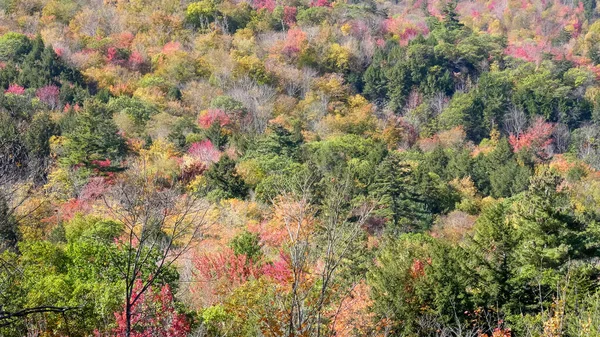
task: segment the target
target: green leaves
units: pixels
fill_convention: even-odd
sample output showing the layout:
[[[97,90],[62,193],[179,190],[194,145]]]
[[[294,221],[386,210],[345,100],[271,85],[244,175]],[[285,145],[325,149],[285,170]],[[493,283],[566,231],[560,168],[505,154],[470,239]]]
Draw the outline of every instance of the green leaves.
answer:
[[[67,165],[74,165],[82,163],[88,165],[97,160],[115,160],[120,158],[126,153],[126,147],[124,139],[118,134],[118,130],[112,120],[112,116],[102,104],[94,101],[88,101],[85,106],[83,112],[76,115],[75,120],[71,128],[63,131],[66,139],[64,146],[65,154],[60,160]]]

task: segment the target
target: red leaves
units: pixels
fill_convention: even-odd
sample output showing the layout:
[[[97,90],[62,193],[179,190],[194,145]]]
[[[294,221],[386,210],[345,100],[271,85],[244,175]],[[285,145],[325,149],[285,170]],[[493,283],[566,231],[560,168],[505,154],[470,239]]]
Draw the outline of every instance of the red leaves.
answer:
[[[266,276],[274,280],[280,284],[285,284],[292,279],[292,272],[290,268],[290,264],[291,264],[289,256],[288,256],[282,252],[280,252],[279,258],[272,263],[266,264],[262,268],[262,273]]]
[[[331,5],[328,0],[314,0],[310,2],[310,7],[330,7]]]
[[[8,89],[3,93],[7,94],[22,95],[25,93],[25,88],[17,84],[11,84]]]
[[[133,52],[132,52],[128,60],[129,66],[134,69],[138,69],[141,65],[143,65],[145,61],[144,58],[140,52],[135,51]]]
[[[419,278],[425,276],[425,266],[431,264],[431,258],[429,258],[425,261],[423,261],[419,259],[415,259],[413,260],[413,264],[411,266],[410,274],[412,278]]]
[[[237,255],[230,249],[227,248],[222,251],[217,253],[207,254],[194,258],[193,262],[195,267],[195,277],[199,280],[201,285],[205,285],[210,288],[211,282],[219,285],[214,291],[228,293],[236,287],[246,282],[251,278],[258,278],[260,275],[260,269],[249,259],[244,255]]]
[[[293,28],[288,30],[286,39],[284,47],[282,51],[284,55],[288,57],[292,57],[296,55],[301,52],[302,48],[306,41],[306,34],[299,28]]]
[[[514,152],[518,152],[524,149],[530,149],[535,153],[542,158],[547,158],[548,156],[547,148],[552,142],[551,136],[554,129],[554,124],[545,122],[542,117],[536,119],[530,127],[523,133],[519,135],[510,134],[509,138],[509,142],[513,148]]]
[[[107,61],[112,62],[116,60],[117,54],[117,49],[114,47],[109,47],[107,51]]]
[[[490,336],[487,334],[481,334],[480,337],[511,337],[512,335],[511,329],[495,328],[491,336]]]
[[[141,294],[138,300],[131,308],[131,324],[132,328],[131,337],[145,337],[149,336],[164,337],[185,337],[191,331],[191,327],[185,315],[177,313],[174,306],[173,295],[168,285],[164,285],[159,292],[154,292],[150,286],[144,294]],[[115,313],[117,328],[113,329],[111,336],[124,336],[127,324],[125,307],[122,312]],[[135,285],[134,292],[134,296],[142,289],[142,282],[138,280]]]
[[[425,22],[416,20],[417,21],[409,21],[402,17],[396,17],[387,19],[383,22],[383,26],[382,28],[385,33],[391,34],[398,39],[400,45],[406,46],[410,40],[415,38],[420,35],[426,35],[430,32]]]
[[[188,151],[188,154],[195,159],[199,159],[202,163],[206,163],[217,162],[220,158],[221,154],[222,153],[215,148],[210,140],[207,139],[200,142],[196,142],[191,145]]]
[[[49,85],[39,88],[36,92],[36,97],[49,106],[53,109],[57,107],[59,103],[59,99],[60,91],[58,87],[54,85]]]
[[[92,201],[102,196],[107,189],[108,184],[103,177],[95,177],[90,179],[90,180],[85,186],[82,190],[79,195],[79,201],[83,202],[87,202]]]
[[[254,6],[257,10],[264,9],[269,10],[267,11],[271,12],[275,9],[276,5],[276,4],[275,0],[254,0]]]
[[[283,22],[289,27],[296,23],[297,8],[295,7],[285,6],[284,9]]]
[[[175,52],[180,50],[181,48],[181,44],[178,42],[168,42],[163,46],[162,51],[163,54],[168,55],[172,54]]]
[[[221,127],[228,125],[231,121],[229,116],[221,109],[210,109],[203,113],[202,113],[198,119],[198,123],[200,127],[206,129],[210,127],[214,122],[218,122]]]

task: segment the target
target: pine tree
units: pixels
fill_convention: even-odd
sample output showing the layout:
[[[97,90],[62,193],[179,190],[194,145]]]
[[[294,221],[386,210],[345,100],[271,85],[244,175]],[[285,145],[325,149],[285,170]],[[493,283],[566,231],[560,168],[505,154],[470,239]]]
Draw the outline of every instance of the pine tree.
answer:
[[[112,120],[112,116],[105,106],[95,101],[88,101],[84,108],[84,112],[77,115],[71,129],[65,131],[65,155],[63,160],[66,164],[73,165],[81,163],[89,164],[95,160],[102,160],[109,159],[114,160],[123,156],[126,151],[126,145],[124,140],[118,133],[118,129]]]
[[[426,206],[422,203],[422,198],[415,189],[416,184],[413,178],[412,170],[410,166],[401,160],[397,154],[392,153],[386,158],[381,163],[377,168],[375,174],[375,179],[370,193],[372,197],[376,199],[382,207],[376,213],[384,218],[388,219],[388,230],[395,235],[408,231],[415,227],[422,227],[427,217]]]
[[[243,180],[237,173],[235,161],[226,155],[223,155],[220,160],[208,169],[204,176],[206,180],[206,185],[209,195],[214,199],[245,198],[248,193],[248,188]]]

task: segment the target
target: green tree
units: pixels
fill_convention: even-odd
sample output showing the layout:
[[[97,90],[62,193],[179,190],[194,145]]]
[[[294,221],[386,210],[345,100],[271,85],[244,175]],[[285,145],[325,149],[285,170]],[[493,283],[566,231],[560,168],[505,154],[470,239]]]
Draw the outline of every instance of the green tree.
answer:
[[[118,133],[118,129],[112,120],[112,115],[103,104],[95,101],[87,101],[84,107],[84,111],[76,115],[72,127],[64,131],[65,141],[64,148],[65,152],[63,156],[60,160],[64,163],[70,165],[75,165],[81,163],[88,165],[95,160],[115,160],[120,158],[126,153],[126,145],[124,140]]]
[[[393,335],[410,336],[434,336],[438,327],[465,326],[468,318],[466,314],[473,309],[472,298],[466,290],[470,283],[469,271],[462,266],[461,262],[465,257],[461,251],[441,241],[423,234],[405,234],[398,239],[388,242],[378,255],[377,262],[367,274],[367,280],[371,286],[375,313],[392,320]],[[425,321],[428,324],[418,324]]]
[[[245,183],[237,173],[235,161],[226,155],[223,155],[219,161],[214,164],[204,173],[205,181],[205,185],[204,192],[212,199],[246,198],[248,192],[248,188]]]
[[[388,220],[388,226],[387,231],[395,235],[412,230],[414,227],[423,228],[427,222],[429,214],[421,196],[415,187],[417,185],[413,179],[412,168],[395,153],[390,153],[378,166],[375,173],[375,179],[371,191],[371,196],[378,201],[382,207],[374,213]]]
[[[0,59],[3,61],[17,61],[31,50],[32,47],[31,42],[25,35],[19,33],[9,32],[0,37]]]
[[[259,236],[257,234],[246,231],[244,231],[232,239],[229,245],[233,250],[236,255],[244,255],[253,261],[259,260],[262,255],[262,253]]]

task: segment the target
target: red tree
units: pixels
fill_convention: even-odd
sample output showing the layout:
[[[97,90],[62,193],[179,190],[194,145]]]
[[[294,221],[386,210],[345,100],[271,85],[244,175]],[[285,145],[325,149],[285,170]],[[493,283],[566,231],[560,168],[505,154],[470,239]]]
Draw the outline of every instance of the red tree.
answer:
[[[52,109],[58,108],[59,101],[60,91],[58,87],[54,85],[49,85],[39,88],[36,92],[36,97],[46,104]]]
[[[25,88],[17,84],[11,84],[7,90],[5,90],[5,93],[9,94],[8,93],[16,95],[23,95],[25,92]]]
[[[537,118],[526,131],[519,135],[510,134],[509,141],[513,148],[514,152],[518,152],[524,149],[529,149],[542,158],[548,158],[548,148],[552,141],[551,136],[555,126],[551,123],[545,122],[543,118]]]
[[[173,295],[168,285],[164,285],[159,292],[155,292],[150,289],[141,295],[138,301],[133,305],[131,322],[132,324],[132,330],[131,337],[185,337],[191,330],[189,322],[184,314],[177,313],[174,306]],[[115,314],[117,326],[109,336],[125,336],[126,326],[126,319],[124,310]],[[136,283],[134,291],[139,292],[142,287],[142,283],[139,279]]]

